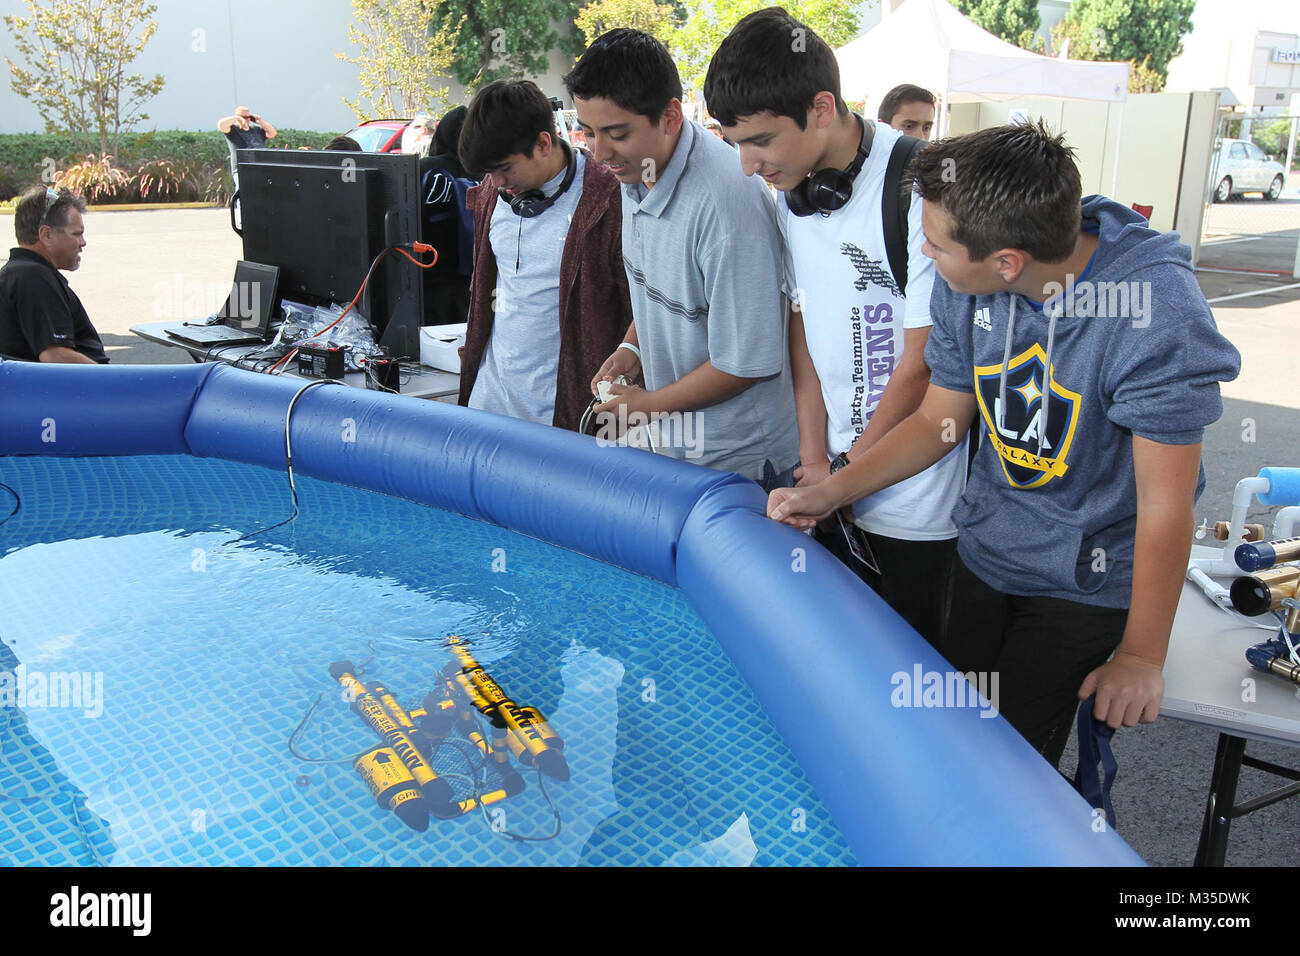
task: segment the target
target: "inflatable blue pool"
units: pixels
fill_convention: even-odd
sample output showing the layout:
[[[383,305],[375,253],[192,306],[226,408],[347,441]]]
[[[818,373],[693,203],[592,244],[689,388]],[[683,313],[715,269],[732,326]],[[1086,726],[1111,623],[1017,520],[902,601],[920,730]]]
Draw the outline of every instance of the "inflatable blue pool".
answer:
[[[302,380],[257,375],[217,365],[182,367],[52,367],[0,361],[0,455],[54,458],[185,455],[283,470],[287,411],[295,474],[387,495],[496,525],[680,589],[738,670],[817,792],[859,863],[877,865],[1135,865],[1142,861],[1003,720],[975,706],[941,706],[918,690],[924,675],[946,675],[949,666],[855,577],[805,537],[763,517],[764,495],[748,480],[631,450],[604,447],[582,436],[441,404],[335,386],[303,389]],[[918,688],[901,694],[899,674]],[[39,510],[40,500],[23,500],[23,511]]]

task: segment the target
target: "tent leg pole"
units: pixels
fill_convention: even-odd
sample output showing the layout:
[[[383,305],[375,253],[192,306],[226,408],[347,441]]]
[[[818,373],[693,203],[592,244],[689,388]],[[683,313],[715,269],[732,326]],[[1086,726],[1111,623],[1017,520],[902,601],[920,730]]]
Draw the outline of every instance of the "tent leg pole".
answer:
[[[1118,190],[1118,185],[1121,155],[1122,128],[1124,119],[1124,110],[1122,106],[1116,137],[1112,181],[1110,193],[1110,199],[1116,199]],[[1107,108],[1108,120],[1110,114],[1111,106],[1109,103]]]

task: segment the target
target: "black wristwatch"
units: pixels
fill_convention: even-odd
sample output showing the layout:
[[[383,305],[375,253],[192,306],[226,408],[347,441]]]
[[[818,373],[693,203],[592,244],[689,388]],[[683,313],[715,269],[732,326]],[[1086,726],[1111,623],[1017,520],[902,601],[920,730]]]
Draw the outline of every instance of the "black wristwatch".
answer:
[[[846,466],[849,462],[846,452],[841,452],[832,459],[829,469],[829,473],[833,475]]]

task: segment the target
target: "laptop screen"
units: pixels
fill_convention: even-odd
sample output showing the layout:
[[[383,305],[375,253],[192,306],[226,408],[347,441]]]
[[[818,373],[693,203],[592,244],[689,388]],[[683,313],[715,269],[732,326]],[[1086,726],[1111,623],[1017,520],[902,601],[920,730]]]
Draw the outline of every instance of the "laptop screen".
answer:
[[[279,267],[241,260],[237,264],[231,292],[220,312],[224,324],[240,331],[265,334],[268,330],[277,298]]]

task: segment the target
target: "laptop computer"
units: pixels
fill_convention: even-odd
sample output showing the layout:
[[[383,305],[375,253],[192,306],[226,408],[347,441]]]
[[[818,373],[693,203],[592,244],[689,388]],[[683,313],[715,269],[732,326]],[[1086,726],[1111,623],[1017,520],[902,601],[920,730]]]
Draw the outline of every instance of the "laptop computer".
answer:
[[[271,317],[277,298],[279,267],[241,260],[237,264],[231,292],[223,306],[214,317],[220,320],[216,325],[199,322],[187,322],[163,329],[169,336],[190,344],[206,346],[265,342],[268,338]]]

